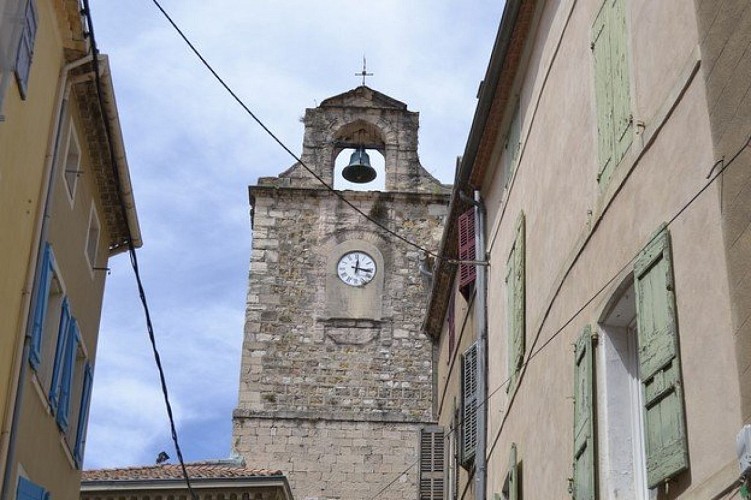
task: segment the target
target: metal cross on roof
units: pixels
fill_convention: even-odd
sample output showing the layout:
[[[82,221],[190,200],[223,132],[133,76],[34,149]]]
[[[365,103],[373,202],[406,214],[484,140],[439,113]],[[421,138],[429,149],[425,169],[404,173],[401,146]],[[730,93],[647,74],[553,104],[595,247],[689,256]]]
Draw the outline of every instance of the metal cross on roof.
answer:
[[[363,57],[363,68],[361,72],[357,73],[355,73],[355,76],[361,76],[362,78],[362,84],[364,87],[365,83],[365,78],[368,76],[373,76],[373,73],[368,73],[366,70],[366,59],[367,58]]]

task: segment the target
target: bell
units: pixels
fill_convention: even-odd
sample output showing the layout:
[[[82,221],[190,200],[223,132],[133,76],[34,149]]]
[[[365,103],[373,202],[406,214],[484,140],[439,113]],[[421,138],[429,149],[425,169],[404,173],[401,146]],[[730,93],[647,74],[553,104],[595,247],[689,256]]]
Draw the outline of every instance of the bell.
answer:
[[[349,164],[343,169],[342,174],[347,181],[354,183],[368,183],[375,179],[377,174],[374,168],[370,164],[369,156],[363,147],[359,147],[352,153]]]

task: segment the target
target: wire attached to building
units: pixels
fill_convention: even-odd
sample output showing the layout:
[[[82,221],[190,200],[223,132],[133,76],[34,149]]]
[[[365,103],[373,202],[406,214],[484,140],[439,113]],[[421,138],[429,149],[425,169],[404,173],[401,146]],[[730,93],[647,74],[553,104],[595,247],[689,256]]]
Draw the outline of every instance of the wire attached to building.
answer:
[[[544,321],[540,324],[534,340],[529,350],[529,354],[520,366],[517,387],[521,384],[528,364],[545,349],[552,344],[555,339],[604,291],[627,269],[634,263],[636,256],[634,256],[615,273],[560,326],[554,331],[552,335],[535,350],[535,346],[538,341],[544,325]],[[674,222],[725,172],[747,148],[751,149],[751,135],[728,161],[723,163],[717,169],[719,162],[715,163],[713,167],[713,174],[700,190],[696,193],[666,222],[666,226],[670,226]],[[512,393],[502,419],[486,458],[490,459],[499,440],[517,393],[518,389]],[[478,402],[476,407],[478,411],[487,405],[488,401],[511,381],[511,377],[507,377],[481,401]],[[453,433],[457,433],[463,424],[463,419],[460,419],[455,427],[445,434],[445,439],[449,439]],[[464,500],[473,476],[474,469],[469,474],[467,483],[459,500]],[[394,483],[405,472],[401,472],[397,478],[384,488],[375,496],[369,500],[373,500]],[[468,307],[466,312],[467,316],[472,309]]]
[[[198,500],[198,496],[193,490],[180,447],[173,413],[169,398],[165,376],[156,342],[146,295],[141,278],[136,252],[127,215],[127,208],[122,195],[122,184],[117,166],[117,157],[114,149],[113,134],[106,107],[102,87],[99,62],[99,52],[97,47],[92,18],[88,0],[83,0],[83,8],[82,13],[86,18],[91,53],[93,54],[92,63],[94,72],[96,89],[100,108],[103,118],[108,145],[108,150],[120,209],[126,228],[128,251],[145,317],[148,334],[160,380],[161,388],[169,420],[171,431],[171,435],[187,488],[193,500]]]
[[[428,249],[400,234],[369,215],[346,198],[343,193],[335,189],[322,178],[276,136],[224,80],[216,71],[157,0],[151,0],[154,4],[187,45],[194,54],[219,83],[253,120],[287,153],[321,184],[325,188],[337,197],[345,204],[365,219],[400,241],[437,259],[441,259],[436,252]],[[454,264],[464,263],[463,261],[446,260]],[[472,262],[474,264],[483,265],[486,263]]]

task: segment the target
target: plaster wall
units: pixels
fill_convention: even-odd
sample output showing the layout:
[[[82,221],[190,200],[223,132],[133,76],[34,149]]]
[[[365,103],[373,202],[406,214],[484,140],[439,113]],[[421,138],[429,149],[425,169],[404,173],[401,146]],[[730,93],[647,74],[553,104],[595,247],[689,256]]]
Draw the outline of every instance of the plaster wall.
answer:
[[[586,324],[596,324],[616,289],[632,270],[632,260],[662,223],[670,221],[706,183],[706,177],[715,160],[703,78],[695,76],[703,62],[698,50],[694,4],[690,1],[626,2],[634,134],[632,145],[606,186],[598,186],[594,79],[590,47],[591,29],[601,1],[548,1],[537,14],[537,26],[516,84],[521,101],[522,133],[521,160],[507,192],[502,189],[499,152],[481,189],[488,206],[488,240],[491,261],[488,298],[489,350],[489,463],[488,494],[501,491],[511,442],[517,443],[525,498],[566,498],[573,454],[573,343]],[[728,485],[715,475],[734,459],[733,439],[741,422],[722,234],[719,225],[721,205],[717,190],[710,188],[670,224],[691,468],[674,481],[664,498],[689,497],[714,480],[714,493]],[[516,393],[507,394],[502,387],[507,378],[506,287],[504,281],[517,218],[523,211],[526,217],[526,352],[536,354],[524,371]],[[496,148],[503,148],[503,131]]]
[[[16,362],[22,340],[22,331],[25,326],[29,289],[26,282],[30,267],[35,262],[39,213],[45,193],[45,156],[51,128],[59,69],[63,62],[61,42],[56,32],[54,14],[50,1],[38,2],[39,28],[29,82],[28,98],[22,101],[15,78],[11,78],[3,102],[4,121],[0,122],[0,197],[3,201],[3,208],[0,212],[0,228],[3,234],[13,236],[0,238],[0,260],[3,264],[3,271],[0,275],[0,303],[2,307],[0,317],[0,415],[0,466],[4,463],[7,446],[9,420],[15,395],[15,374],[19,368]]]
[[[741,393],[742,415],[744,423],[751,423],[751,336],[751,223],[751,148],[747,145],[751,136],[751,35],[751,6],[744,0],[728,0],[721,2],[695,0],[699,31],[699,41],[703,57],[702,74],[705,81],[715,159],[726,158],[728,162],[740,151],[734,162],[723,172],[721,181],[722,223],[730,291],[732,316]]]

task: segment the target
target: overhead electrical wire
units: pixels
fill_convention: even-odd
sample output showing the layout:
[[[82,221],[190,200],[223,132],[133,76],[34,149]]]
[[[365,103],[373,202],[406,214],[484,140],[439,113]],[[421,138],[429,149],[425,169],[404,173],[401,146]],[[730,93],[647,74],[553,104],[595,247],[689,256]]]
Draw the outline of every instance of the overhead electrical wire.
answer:
[[[175,448],[176,453],[187,488],[193,500],[198,500],[198,496],[193,490],[180,447],[173,413],[169,398],[165,376],[156,342],[145,290],[143,286],[131,230],[128,221],[127,209],[122,192],[122,182],[118,168],[117,156],[114,149],[113,134],[106,107],[102,87],[99,62],[99,51],[97,46],[92,18],[88,0],[83,0],[83,9],[82,14],[86,17],[87,27],[87,33],[90,43],[90,49],[93,55],[92,62],[96,88],[100,109],[103,117],[105,132],[107,139],[109,156],[120,209],[126,230],[128,251],[140,298],[145,317],[148,334],[160,380],[161,388],[171,429],[171,435]]]
[[[194,54],[219,83],[252,119],[290,156],[298,163],[324,187],[358,214],[390,235],[406,244],[423,252],[437,259],[441,258],[436,252],[426,248],[404,236],[372,217],[346,198],[342,192],[335,189],[322,178],[276,136],[237,94],[216,71],[157,0],[151,0],[154,4]],[[464,262],[451,259],[445,259],[448,263],[458,264]]]
[[[444,259],[435,252],[425,248],[384,225],[371,217],[347,199],[343,194],[332,187],[309,167],[278,138],[242,100],[213,68],[160,4],[158,0],[151,0],[202,63],[222,86],[257,124],[286,152],[294,159],[323,186],[361,216],[399,240],[435,258],[452,264],[471,263],[467,261]],[[534,348],[544,325],[544,319],[541,324],[530,349],[530,353],[520,367],[520,384],[527,366],[542,350],[552,343],[576,317],[610,285],[633,261],[632,258],[593,295],[558,329],[535,352]],[[739,151],[713,175],[716,165],[714,165],[707,182],[667,223],[669,225],[687,209],[735,160],[751,142],[751,136]],[[510,408],[515,398],[516,390],[512,395],[493,444],[487,458],[490,458],[505,423]],[[409,470],[418,463],[415,461],[378,492],[372,499],[377,498]],[[484,406],[490,398],[509,383],[510,378],[508,378],[488,394],[485,399],[478,404],[477,408]],[[456,427],[446,434],[446,439],[461,426],[461,420]],[[461,497],[463,499],[468,489],[466,486]],[[482,265],[479,261],[473,263]]]
[[[592,295],[546,340],[535,351],[535,346],[538,341],[544,325],[544,320],[540,325],[524,362],[520,365],[518,383],[521,384],[524,374],[529,363],[555,340],[573,321],[635,261],[635,255],[615,273]],[[670,226],[674,222],[725,172],[747,148],[751,149],[751,135],[726,163],[724,157],[713,165],[707,177],[708,181],[666,222],[666,226]],[[518,389],[513,392],[510,398],[499,427],[486,458],[490,459],[503,429],[516,396]],[[481,401],[475,406],[478,410],[485,406],[490,399],[510,382],[511,377],[507,377]],[[464,424],[461,418],[455,427],[445,434],[446,440]],[[474,473],[474,469],[469,473],[468,481],[459,500],[463,500],[465,496]],[[405,473],[401,472],[395,480],[390,483],[375,496],[370,499],[373,500]],[[467,308],[466,315],[470,314],[471,309]]]

